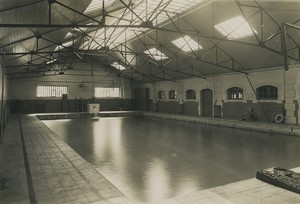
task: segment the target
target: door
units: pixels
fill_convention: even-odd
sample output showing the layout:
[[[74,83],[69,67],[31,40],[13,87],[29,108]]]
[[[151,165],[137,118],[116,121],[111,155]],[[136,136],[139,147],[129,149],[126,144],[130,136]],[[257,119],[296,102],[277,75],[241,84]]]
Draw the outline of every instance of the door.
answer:
[[[213,91],[210,89],[205,89],[201,91],[201,114],[202,116],[206,116],[210,117],[213,116]]]
[[[148,108],[149,100],[149,89],[147,88],[142,88],[138,89],[135,89],[135,110],[145,111],[149,111],[149,106]]]

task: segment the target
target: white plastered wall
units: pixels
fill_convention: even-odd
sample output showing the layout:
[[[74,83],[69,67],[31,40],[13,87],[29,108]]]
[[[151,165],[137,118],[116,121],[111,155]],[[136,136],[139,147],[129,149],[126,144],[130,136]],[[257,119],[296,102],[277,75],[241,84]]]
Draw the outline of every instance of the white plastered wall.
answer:
[[[234,73],[218,75],[214,76],[210,76],[205,79],[201,78],[190,78],[179,80],[175,82],[163,81],[151,84],[152,83],[138,84],[135,86],[138,88],[150,88],[150,97],[153,101],[155,103],[158,91],[164,91],[166,95],[169,90],[173,89],[177,91],[178,95],[178,100],[179,104],[186,100],[185,98],[185,91],[189,89],[194,89],[196,92],[196,100],[200,105],[201,97],[201,90],[205,89],[209,89],[213,90],[213,101],[214,105],[221,105],[222,107],[223,102],[227,102],[227,89],[233,87],[239,87],[243,89],[244,93],[244,97],[243,102],[246,103],[248,99],[255,103],[258,102],[255,95],[253,89],[255,90],[259,87],[265,85],[272,85],[278,87],[278,99],[270,101],[261,101],[264,102],[271,102],[282,103],[285,98],[284,90],[285,84],[285,71],[280,67],[267,70],[253,71],[248,74],[248,80],[245,74]],[[200,109],[201,107],[199,104],[198,113],[199,115],[201,111]],[[300,91],[300,84],[298,88]]]

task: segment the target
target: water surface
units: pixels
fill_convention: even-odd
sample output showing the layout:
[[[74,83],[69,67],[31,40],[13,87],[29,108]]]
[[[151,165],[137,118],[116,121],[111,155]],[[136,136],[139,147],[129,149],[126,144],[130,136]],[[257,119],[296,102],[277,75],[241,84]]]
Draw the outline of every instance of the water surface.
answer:
[[[172,197],[245,179],[254,177],[257,170],[274,166],[289,168],[300,166],[300,138],[290,136],[234,129],[158,119],[124,118],[99,118],[101,119],[48,120],[42,121],[54,132],[84,158],[98,169],[106,178],[131,199],[139,201],[159,201]]]

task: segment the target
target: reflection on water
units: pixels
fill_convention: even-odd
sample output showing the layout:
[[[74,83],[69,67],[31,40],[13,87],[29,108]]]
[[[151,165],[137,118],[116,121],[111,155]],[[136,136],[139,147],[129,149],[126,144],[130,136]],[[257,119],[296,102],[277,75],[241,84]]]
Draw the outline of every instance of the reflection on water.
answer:
[[[299,166],[298,156],[300,152],[300,138],[280,135],[209,126],[173,121],[154,119],[126,118],[101,118],[97,120],[86,119],[74,120],[64,120],[42,121],[52,130],[89,162],[97,168],[102,174],[131,199],[142,201],[160,201],[167,198],[199,190],[221,185],[248,178],[254,177],[257,170],[278,165],[288,168]]]

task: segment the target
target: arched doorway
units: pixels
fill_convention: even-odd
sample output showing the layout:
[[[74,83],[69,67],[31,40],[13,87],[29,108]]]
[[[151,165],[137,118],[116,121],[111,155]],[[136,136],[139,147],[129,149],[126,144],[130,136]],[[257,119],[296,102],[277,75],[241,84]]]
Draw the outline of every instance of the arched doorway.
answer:
[[[213,91],[210,89],[203,89],[201,92],[201,116],[206,116],[210,117],[213,116]]]

